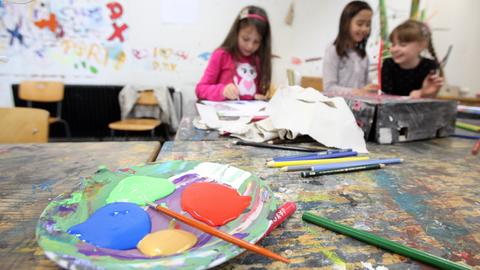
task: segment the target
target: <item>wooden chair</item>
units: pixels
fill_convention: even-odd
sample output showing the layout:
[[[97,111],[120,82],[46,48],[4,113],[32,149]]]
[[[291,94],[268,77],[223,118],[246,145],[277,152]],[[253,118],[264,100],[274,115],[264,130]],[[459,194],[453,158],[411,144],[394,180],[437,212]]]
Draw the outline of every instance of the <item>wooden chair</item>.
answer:
[[[306,76],[302,76],[301,79],[300,85],[304,88],[311,87],[319,91],[323,91],[323,79],[320,77]]]
[[[0,108],[0,143],[44,143],[48,142],[49,122],[49,113],[47,110],[31,108],[24,108],[17,107],[13,108]]]
[[[135,118],[129,118],[131,119],[126,119],[114,122],[113,122],[108,125],[111,130],[112,138],[116,130],[121,131],[150,131],[152,138],[155,134],[155,130],[161,123],[161,121],[157,119]],[[158,101],[154,94],[150,89],[145,91],[141,91],[135,105],[158,106]]]
[[[64,98],[64,85],[62,82],[46,81],[24,81],[19,84],[19,98],[27,101],[27,106],[32,108],[32,102],[40,102],[51,103],[56,102],[57,106],[56,111],[54,116],[49,117],[49,123],[51,124],[59,122],[63,124],[65,129],[65,134],[67,138],[71,136],[69,125],[61,116],[62,108],[62,102]]]

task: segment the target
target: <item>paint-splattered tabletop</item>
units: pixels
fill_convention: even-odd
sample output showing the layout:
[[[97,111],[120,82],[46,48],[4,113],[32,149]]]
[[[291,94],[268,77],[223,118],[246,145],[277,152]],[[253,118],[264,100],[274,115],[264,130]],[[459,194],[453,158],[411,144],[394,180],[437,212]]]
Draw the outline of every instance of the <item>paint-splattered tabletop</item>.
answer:
[[[111,169],[148,162],[155,158],[160,146],[159,142],[96,142],[92,143],[60,143],[0,145],[0,255],[1,269],[58,269],[55,263],[47,259],[37,244],[35,237],[35,229],[40,215],[49,202],[58,195],[70,191],[79,184],[83,178],[92,175],[102,165]]]
[[[368,144],[369,157],[380,158],[400,157],[406,160],[403,164],[387,166],[385,169],[323,176],[314,178],[301,178],[298,172],[283,173],[276,169],[265,167],[265,160],[272,157],[300,153],[234,145],[229,141],[177,141],[164,143],[157,161],[177,159],[186,160],[197,160],[227,163],[253,173],[266,181],[280,200],[297,202],[298,210],[290,219],[261,242],[263,246],[292,260],[288,268],[383,269],[419,269],[427,267],[415,261],[382,250],[302,221],[301,214],[308,211],[358,229],[365,230],[412,247],[455,261],[462,261],[480,270],[480,173],[480,157],[471,155],[470,151],[474,141],[454,138],[439,139],[391,145]],[[220,269],[280,269],[286,266],[272,260],[247,252],[223,265]]]
[[[195,128],[193,124],[193,119],[197,116],[186,116],[182,118],[177,131],[175,138],[176,141],[205,141],[226,140],[231,137],[225,136],[220,136],[218,131],[214,130],[204,130]]]

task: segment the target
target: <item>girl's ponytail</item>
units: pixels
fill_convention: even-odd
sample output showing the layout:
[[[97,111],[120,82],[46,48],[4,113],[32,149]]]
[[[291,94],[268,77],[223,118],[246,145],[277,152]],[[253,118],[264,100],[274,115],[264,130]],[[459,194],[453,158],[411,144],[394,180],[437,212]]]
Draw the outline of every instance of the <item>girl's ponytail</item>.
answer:
[[[427,42],[428,43],[427,48],[429,52],[434,59],[437,64],[439,69],[439,73],[440,77],[444,77],[444,72],[433,45],[432,34],[430,29],[426,23],[422,22],[417,22],[420,24],[422,35]]]
[[[430,54],[434,57],[434,59],[438,65],[439,71],[439,73],[440,77],[444,77],[444,71],[442,65],[439,60],[436,53],[435,48],[434,50],[432,39],[430,34],[430,37],[428,41],[428,50]]]

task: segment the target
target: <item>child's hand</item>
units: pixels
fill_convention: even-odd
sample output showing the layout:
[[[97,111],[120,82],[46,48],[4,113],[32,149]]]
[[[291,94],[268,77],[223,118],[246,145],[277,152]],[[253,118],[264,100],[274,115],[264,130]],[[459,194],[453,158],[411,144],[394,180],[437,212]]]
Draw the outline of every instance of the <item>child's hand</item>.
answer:
[[[375,92],[379,90],[380,88],[381,87],[377,84],[369,84],[362,88],[364,91],[368,93],[369,92]]]
[[[430,74],[424,79],[422,87],[420,90],[421,92],[421,97],[426,98],[431,97],[435,97],[440,89],[443,85],[444,81],[443,78],[435,74]]]
[[[230,83],[224,87],[223,93],[224,97],[228,99],[233,100],[239,99],[239,92],[237,87],[232,83]]]
[[[411,91],[409,95],[410,97],[415,99],[422,98],[422,94],[421,90],[415,90]]]
[[[255,94],[254,97],[255,100],[267,100],[267,97],[265,95],[259,94]]]
[[[354,95],[360,95],[373,94],[377,92],[380,87],[376,84],[369,84],[364,87],[360,89],[355,89],[352,91]]]

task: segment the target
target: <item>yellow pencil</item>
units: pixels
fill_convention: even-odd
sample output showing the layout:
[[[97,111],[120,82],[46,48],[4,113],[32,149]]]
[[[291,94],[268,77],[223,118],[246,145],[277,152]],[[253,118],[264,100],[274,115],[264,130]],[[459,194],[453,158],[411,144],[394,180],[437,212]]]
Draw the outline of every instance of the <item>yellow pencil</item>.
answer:
[[[288,166],[310,165],[327,164],[334,163],[338,163],[354,161],[367,160],[370,158],[368,157],[348,157],[344,158],[340,158],[322,159],[308,160],[286,161],[274,162],[276,161],[270,161],[266,163],[266,166],[276,168]]]
[[[457,120],[455,126],[462,129],[476,132],[480,132],[480,126],[464,122],[458,121]]]

